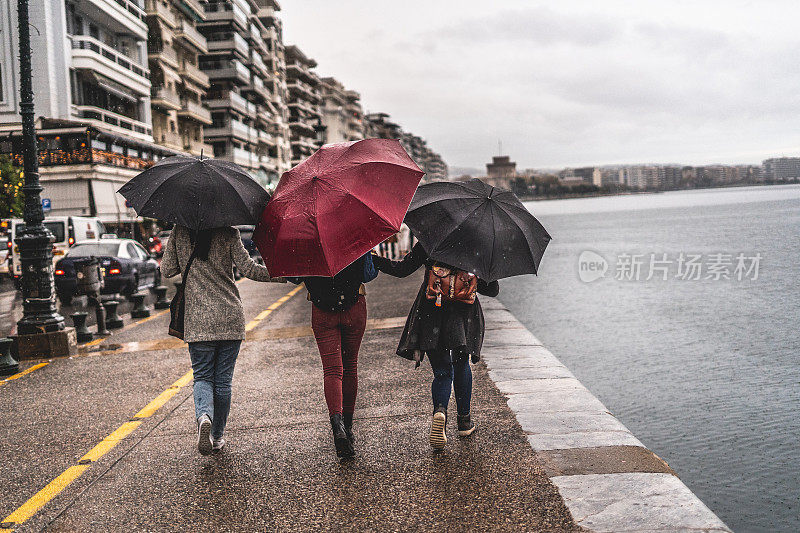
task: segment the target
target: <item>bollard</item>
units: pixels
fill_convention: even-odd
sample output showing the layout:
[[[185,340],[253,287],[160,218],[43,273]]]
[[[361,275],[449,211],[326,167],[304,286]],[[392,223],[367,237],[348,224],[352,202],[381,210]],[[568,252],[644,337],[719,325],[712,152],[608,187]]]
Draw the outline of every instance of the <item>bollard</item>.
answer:
[[[93,305],[95,306],[96,319],[97,325],[97,330],[96,334],[99,336],[106,336],[110,335],[106,325],[106,314],[105,309],[99,299],[100,298],[92,298]]]
[[[103,303],[106,313],[106,324],[107,328],[112,329],[118,329],[123,327],[124,325],[123,319],[117,314],[117,309],[119,302],[115,300],[110,300]]]
[[[93,334],[91,333],[86,325],[86,321],[88,317],[88,313],[84,312],[77,312],[70,315],[76,331],[77,339],[77,343],[85,343],[91,341],[93,338]]]
[[[10,352],[13,340],[8,338],[0,338],[0,375],[4,376],[19,373],[19,364],[10,354]]]
[[[150,316],[150,310],[146,307],[145,302],[146,294],[141,293],[137,293],[132,295],[132,299],[134,303],[134,306],[131,312],[131,318],[146,318]]]
[[[156,295],[156,301],[154,305],[154,309],[165,309],[170,307],[170,302],[166,299],[167,287],[162,285],[161,286],[155,287],[154,291]]]

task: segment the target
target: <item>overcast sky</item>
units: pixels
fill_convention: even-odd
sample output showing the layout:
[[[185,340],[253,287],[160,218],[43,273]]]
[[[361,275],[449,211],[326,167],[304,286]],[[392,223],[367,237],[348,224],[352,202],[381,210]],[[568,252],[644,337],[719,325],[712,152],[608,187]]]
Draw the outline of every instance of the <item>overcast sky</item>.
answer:
[[[498,140],[520,168],[654,162],[687,164],[757,162],[769,156],[800,155],[800,30],[800,5],[797,1],[679,0],[596,1],[450,0],[282,0],[285,42],[297,44],[319,63],[318,74],[335,77],[361,94],[364,110],[388,112],[406,130],[426,138],[451,166],[482,167],[498,150]]]

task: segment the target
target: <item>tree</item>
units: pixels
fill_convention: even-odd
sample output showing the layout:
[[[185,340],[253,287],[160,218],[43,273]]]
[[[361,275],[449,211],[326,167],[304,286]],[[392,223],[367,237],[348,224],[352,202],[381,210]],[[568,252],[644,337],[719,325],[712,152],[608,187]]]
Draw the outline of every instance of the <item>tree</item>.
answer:
[[[24,179],[22,169],[14,165],[9,157],[0,155],[0,218],[21,218],[23,214],[24,204],[24,197],[21,189],[24,183]]]

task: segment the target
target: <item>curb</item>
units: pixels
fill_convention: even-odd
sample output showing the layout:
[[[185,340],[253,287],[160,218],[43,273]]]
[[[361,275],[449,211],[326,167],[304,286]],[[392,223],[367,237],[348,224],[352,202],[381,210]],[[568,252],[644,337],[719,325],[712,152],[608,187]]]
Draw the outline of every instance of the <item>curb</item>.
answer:
[[[561,362],[496,299],[486,297],[482,302],[486,323],[485,337],[482,358],[489,370],[489,375],[508,402],[546,474],[556,486],[576,523],[586,530],[600,532],[691,531],[731,531],[677,476],[667,463],[647,448],[589,392]]]

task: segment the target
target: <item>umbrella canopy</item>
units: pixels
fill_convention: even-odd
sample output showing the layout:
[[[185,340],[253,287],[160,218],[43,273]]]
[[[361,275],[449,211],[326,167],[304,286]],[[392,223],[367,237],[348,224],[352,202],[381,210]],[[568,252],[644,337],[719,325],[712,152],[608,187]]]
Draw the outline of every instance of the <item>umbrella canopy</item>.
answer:
[[[215,159],[173,156],[162,160],[133,178],[120,189],[119,193],[126,198],[138,215],[179,224],[195,230],[256,223],[261,212],[269,199],[269,195],[263,187],[253,180],[247,172],[234,163]]]
[[[262,214],[254,239],[272,276],[333,276],[388,237],[399,231],[404,216],[423,173],[396,140],[368,139],[359,141],[325,145],[298,166],[283,174],[271,200]]]
[[[486,282],[522,274],[536,273],[544,251],[551,238],[547,232],[511,191],[490,186],[478,179],[473,179],[467,182],[436,182],[420,186],[411,203],[405,221],[428,254],[433,259],[475,274]]]

